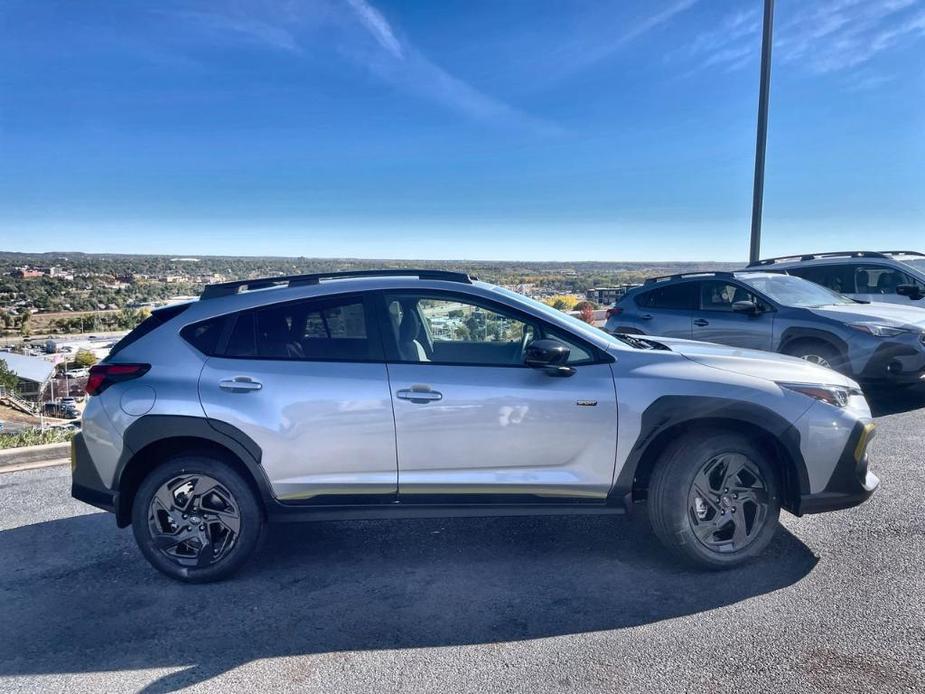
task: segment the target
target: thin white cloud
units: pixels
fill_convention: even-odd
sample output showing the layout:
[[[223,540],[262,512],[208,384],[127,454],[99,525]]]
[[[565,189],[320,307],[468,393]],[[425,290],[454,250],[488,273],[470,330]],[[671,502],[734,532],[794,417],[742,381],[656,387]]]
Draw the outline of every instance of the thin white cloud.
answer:
[[[825,0],[811,3],[779,3],[776,12],[774,61],[815,74],[849,72],[867,65],[880,54],[925,36],[925,11],[921,0]],[[760,51],[761,18],[758,9],[745,12],[739,11],[729,15],[718,29],[700,34],[681,54],[685,59],[696,61],[701,69],[739,69],[757,62]],[[869,89],[883,82],[868,71],[858,77]]]
[[[675,0],[655,12],[633,22],[625,23],[618,17],[614,16],[614,7],[609,5],[599,6],[582,20],[583,29],[572,36],[564,36],[561,42],[549,44],[548,49],[555,56],[556,65],[547,76],[548,82],[590,67],[605,60],[641,37],[667,24],[679,15],[693,7],[700,0]]]
[[[347,0],[347,3],[362,23],[366,27],[383,49],[400,59],[404,57],[404,52],[401,44],[396,37],[390,24],[379,11],[364,0]]]
[[[314,55],[325,48],[336,50],[340,55],[396,88],[425,100],[433,101],[475,120],[523,128],[542,133],[554,133],[559,129],[485,93],[444,69],[426,56],[409,41],[400,37],[384,14],[366,0],[318,0],[308,4],[283,5],[254,2],[234,5],[234,12],[178,12],[173,14],[186,22],[194,21],[199,27],[215,33],[261,44],[267,48],[297,54],[311,51]]]
[[[281,51],[298,54],[302,51],[294,35],[284,27],[253,17],[241,15],[227,15],[209,12],[195,12],[189,11],[174,13],[178,17],[187,21],[195,22],[201,27],[216,34],[227,35],[233,35],[240,39]]]

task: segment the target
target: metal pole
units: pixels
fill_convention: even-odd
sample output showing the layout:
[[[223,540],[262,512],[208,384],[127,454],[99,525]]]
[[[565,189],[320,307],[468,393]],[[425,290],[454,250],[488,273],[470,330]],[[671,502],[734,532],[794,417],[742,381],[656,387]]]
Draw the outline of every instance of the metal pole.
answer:
[[[760,257],[761,232],[767,129],[772,45],[774,0],[764,0],[764,10],[758,113],[753,199],[749,261],[756,262]]]

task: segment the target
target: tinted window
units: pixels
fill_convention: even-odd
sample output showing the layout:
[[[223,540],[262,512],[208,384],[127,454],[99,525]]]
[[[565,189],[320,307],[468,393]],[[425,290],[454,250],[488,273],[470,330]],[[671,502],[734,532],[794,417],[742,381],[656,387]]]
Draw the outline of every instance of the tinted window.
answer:
[[[227,356],[254,356],[271,359],[364,361],[382,358],[376,342],[368,338],[366,314],[362,300],[355,297],[339,300],[319,300],[278,304],[239,315],[225,351]]]
[[[238,357],[251,357],[256,356],[256,348],[254,324],[254,314],[251,312],[246,312],[238,315],[227,345],[224,352],[225,356]]]
[[[702,283],[701,298],[701,309],[709,311],[731,311],[734,303],[740,301],[752,301],[761,307],[762,303],[756,295],[741,286],[721,281],[707,281]]]
[[[801,267],[788,270],[789,273],[820,285],[839,293],[854,293],[854,283],[851,266],[841,265],[827,266]]]
[[[191,344],[197,349],[207,355],[211,355],[215,354],[225,323],[225,317],[220,317],[187,326],[181,331],[181,335]]]
[[[639,295],[636,300],[638,305],[645,308],[689,310],[694,308],[697,301],[699,282],[687,282],[686,283],[670,284]]]
[[[883,295],[896,293],[896,287],[902,284],[911,284],[915,282],[908,275],[891,267],[871,265],[855,266],[854,273],[857,294],[878,294]]]

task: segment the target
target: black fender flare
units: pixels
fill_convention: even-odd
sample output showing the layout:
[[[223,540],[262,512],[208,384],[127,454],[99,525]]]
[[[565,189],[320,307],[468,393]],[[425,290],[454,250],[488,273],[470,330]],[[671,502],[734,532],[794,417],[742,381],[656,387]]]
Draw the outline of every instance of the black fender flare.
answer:
[[[783,479],[785,487],[794,487],[788,490],[797,497],[791,503],[797,503],[800,494],[808,494],[810,488],[806,464],[801,451],[799,431],[782,416],[761,405],[741,401],[709,396],[660,396],[642,413],[640,434],[621,469],[609,496],[615,502],[621,502],[629,509],[632,504],[638,473],[642,464],[651,464],[650,454],[659,449],[662,435],[677,427],[689,427],[701,423],[707,426],[711,424],[733,425],[738,422],[752,429],[757,428],[777,443],[789,459],[785,474],[792,474],[794,479]]]
[[[844,340],[828,331],[813,328],[803,327],[792,327],[786,329],[782,334],[778,346],[778,352],[784,353],[789,345],[802,340],[813,340],[825,343],[838,351],[844,359],[848,360],[849,349],[848,345]]]
[[[261,464],[262,450],[248,435],[232,425],[225,422],[204,417],[172,415],[145,415],[134,421],[125,431],[123,438],[124,447],[117,464],[112,488],[119,494],[115,510],[120,528],[131,520],[127,517],[132,496],[124,493],[126,469],[139,453],[150,445],[175,439],[196,439],[218,445],[232,453],[247,469],[265,504],[275,501],[269,481]]]

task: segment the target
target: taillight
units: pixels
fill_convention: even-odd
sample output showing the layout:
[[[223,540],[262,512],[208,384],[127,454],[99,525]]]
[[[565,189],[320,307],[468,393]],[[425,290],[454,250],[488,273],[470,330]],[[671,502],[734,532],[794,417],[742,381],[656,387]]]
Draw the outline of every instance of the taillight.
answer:
[[[131,380],[140,377],[150,370],[150,364],[139,364],[118,363],[114,364],[98,364],[91,367],[88,379],[84,391],[91,396],[98,395],[111,385],[115,383]]]
[[[623,313],[623,308],[618,306],[614,306],[607,309],[605,314],[607,319],[610,319],[611,317],[619,315]]]

